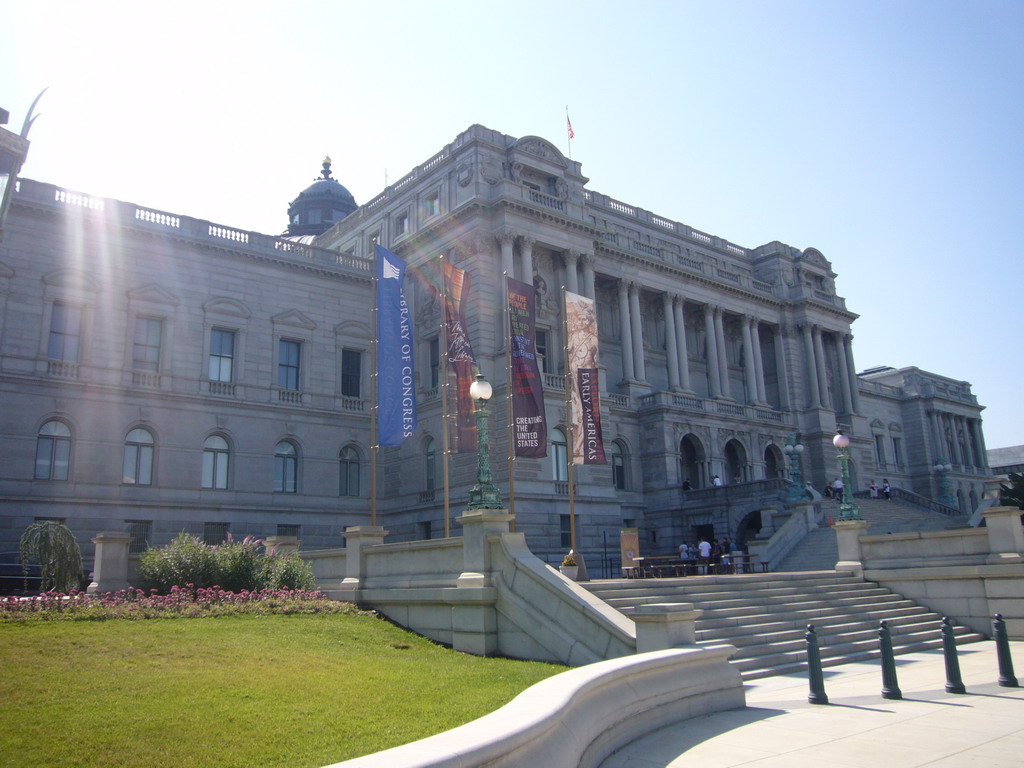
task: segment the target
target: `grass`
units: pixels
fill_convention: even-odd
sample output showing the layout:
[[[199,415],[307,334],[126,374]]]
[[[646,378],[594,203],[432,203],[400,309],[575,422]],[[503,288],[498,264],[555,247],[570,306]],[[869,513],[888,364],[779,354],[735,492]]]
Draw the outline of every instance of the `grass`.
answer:
[[[3,716],[0,732],[0,765],[117,768],[169,766],[318,767],[419,739],[452,728],[496,709],[529,686],[565,668],[549,664],[474,657],[453,652],[369,615],[286,615],[177,619],[27,622],[0,623],[0,699]]]

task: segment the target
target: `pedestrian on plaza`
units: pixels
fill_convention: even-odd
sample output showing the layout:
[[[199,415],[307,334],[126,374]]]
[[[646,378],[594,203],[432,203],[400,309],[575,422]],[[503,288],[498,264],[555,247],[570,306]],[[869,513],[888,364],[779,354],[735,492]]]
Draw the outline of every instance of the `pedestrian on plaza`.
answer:
[[[871,499],[878,499],[879,495],[879,486],[873,479],[869,486],[869,493]]]
[[[882,491],[883,495],[886,500],[891,500],[891,492],[892,490],[888,480],[883,478]]]
[[[692,490],[692,484],[690,479],[687,478],[683,481],[682,488],[683,491],[688,491]]]
[[[841,502],[844,500],[844,486],[843,482],[841,478],[837,478],[833,485],[833,498]]]
[[[680,544],[678,548],[679,552],[679,559],[684,561],[690,559],[690,553],[688,544],[684,540],[684,542]]]
[[[723,481],[721,479],[718,475],[714,475],[712,479],[713,485],[717,487],[721,487],[723,485]]]
[[[827,498],[831,499],[834,495],[834,489],[831,481],[827,483],[825,488],[824,495]]]

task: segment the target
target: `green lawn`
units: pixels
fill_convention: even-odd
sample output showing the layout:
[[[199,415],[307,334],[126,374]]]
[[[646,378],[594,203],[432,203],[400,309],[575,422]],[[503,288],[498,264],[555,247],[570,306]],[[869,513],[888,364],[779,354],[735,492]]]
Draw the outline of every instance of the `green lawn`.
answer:
[[[495,710],[529,685],[565,669],[554,665],[473,657],[444,649],[370,615],[299,615],[175,619],[0,623],[0,766],[118,767],[261,766],[316,767],[409,742],[453,727]]]

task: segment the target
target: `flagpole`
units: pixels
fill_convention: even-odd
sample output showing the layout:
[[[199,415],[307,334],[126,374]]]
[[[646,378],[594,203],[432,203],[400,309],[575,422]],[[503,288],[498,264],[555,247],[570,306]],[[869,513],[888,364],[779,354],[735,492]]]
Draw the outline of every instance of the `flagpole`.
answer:
[[[371,506],[371,526],[376,527],[377,509],[377,477],[378,431],[377,427],[378,407],[378,367],[377,363],[379,336],[378,322],[378,300],[377,296],[378,284],[379,255],[377,251],[376,237],[372,241],[374,254],[374,269],[371,281],[372,306],[371,315],[372,332],[371,355],[371,419],[370,442],[370,484]]]
[[[439,361],[441,370],[442,420],[443,434],[442,439],[443,455],[444,538],[450,537],[450,499],[449,476],[450,432],[449,395],[449,346],[447,317],[448,305],[448,281],[445,267],[444,254],[439,254],[440,273],[442,288],[442,297],[440,309],[439,346]]]
[[[508,456],[509,500],[509,513],[512,518],[510,522],[510,531],[515,533],[515,467],[516,453],[515,448],[514,397],[514,387],[512,369],[511,340],[511,321],[509,303],[508,272],[503,270],[504,307],[506,358],[506,381]]]
[[[567,471],[570,526],[570,547],[573,552],[578,554],[574,508],[574,442],[572,400],[572,389],[573,383],[569,356],[568,321],[566,297],[566,287],[561,286],[563,322],[563,355],[565,371],[564,381],[566,412],[567,446]]]
[[[571,141],[574,136],[571,126],[571,122],[569,118],[568,107],[566,104],[566,121],[568,157],[570,161],[572,160],[571,147]]]

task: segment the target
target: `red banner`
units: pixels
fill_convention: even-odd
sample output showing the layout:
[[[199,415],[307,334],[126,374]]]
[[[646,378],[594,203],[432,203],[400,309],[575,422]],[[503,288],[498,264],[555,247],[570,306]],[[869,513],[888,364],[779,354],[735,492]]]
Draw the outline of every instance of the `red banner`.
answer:
[[[444,261],[445,299],[445,317],[447,336],[448,413],[452,416],[450,423],[450,450],[457,453],[474,452],[478,449],[474,405],[468,390],[478,370],[468,335],[465,313],[465,298],[469,295],[471,286],[471,274]]]
[[[547,438],[543,394],[543,385],[537,359],[535,341],[535,318],[536,292],[533,286],[508,278],[506,282],[508,301],[512,381],[514,449],[516,457],[538,458],[547,456]]]
[[[573,442],[573,464],[606,464],[600,416],[600,402],[598,372],[598,339],[595,304],[592,299],[565,291],[565,302],[568,364],[572,385],[571,397]]]

